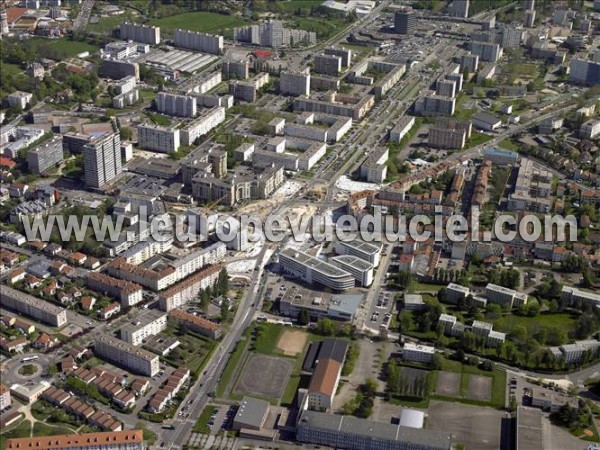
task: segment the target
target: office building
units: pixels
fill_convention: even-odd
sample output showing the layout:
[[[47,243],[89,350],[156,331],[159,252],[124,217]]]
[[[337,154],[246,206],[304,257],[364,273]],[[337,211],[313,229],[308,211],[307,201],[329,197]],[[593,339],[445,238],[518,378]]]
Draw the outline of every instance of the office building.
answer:
[[[342,58],[342,67],[347,68],[351,65],[352,61],[352,50],[347,49],[343,48],[339,48],[329,47],[324,50],[324,54],[338,56]]]
[[[503,53],[502,49],[499,44],[490,42],[475,41],[477,42],[469,42],[468,46],[471,53],[478,55],[481,61],[496,62],[501,57]]]
[[[4,285],[0,285],[0,306],[23,314],[36,320],[50,325],[56,327],[61,327],[67,323],[67,317],[65,309],[52,304],[12,288]]]
[[[396,11],[394,17],[394,31],[399,34],[405,35],[409,35],[413,34],[416,27],[416,19],[415,12],[410,9],[406,9],[408,10]]]
[[[163,127],[158,125],[146,124],[140,124],[138,127],[138,145],[143,149],[166,153],[176,152],[180,146],[180,130],[175,127]]]
[[[100,74],[105,77],[120,80],[128,76],[134,76],[137,81],[140,77],[139,72],[139,64],[116,60],[103,59],[100,69]]]
[[[160,43],[160,27],[142,25],[138,25],[128,22],[123,22],[120,26],[120,38],[124,40],[132,40],[136,42],[157,45]]]
[[[224,40],[223,36],[217,35],[213,35],[205,33],[192,31],[188,30],[176,29],[174,36],[174,43],[176,47],[179,47],[212,54],[218,55],[222,54],[224,45]]]
[[[217,265],[208,265],[184,280],[159,293],[159,305],[160,309],[167,312],[180,307],[192,300],[198,297],[201,291],[213,286],[217,280],[221,267]]]
[[[335,55],[320,54],[322,55],[315,55],[314,60],[313,70],[317,73],[323,74],[331,76],[338,76],[342,70],[342,57]]]
[[[191,146],[199,138],[207,134],[225,120],[226,115],[226,111],[224,107],[215,107],[204,111],[203,111],[199,117],[190,122],[181,129],[180,135],[181,143],[182,145]]]
[[[94,344],[94,352],[98,357],[114,364],[133,373],[151,377],[155,376],[159,371],[159,356],[109,335],[104,334],[96,338]]]
[[[355,281],[353,276],[349,273],[325,261],[316,258],[302,252],[296,251],[292,249],[285,249],[279,253],[279,263],[283,272],[300,279],[310,285],[319,284],[337,291],[342,291],[354,287]]]
[[[591,305],[592,307],[596,307],[600,306],[600,294],[582,290],[577,288],[567,286],[563,286],[562,290],[561,299],[564,304],[580,308],[584,305]]]
[[[35,174],[39,174],[53,168],[64,160],[63,144],[61,138],[56,138],[49,142],[43,143],[27,152],[28,169]]]
[[[221,72],[223,77],[227,79],[241,79],[241,80],[249,78],[250,61],[246,60],[223,60],[221,67]]]
[[[147,310],[142,310],[136,314],[133,320],[124,325],[120,330],[120,335],[121,339],[130,344],[137,346],[141,345],[146,338],[158,334],[167,328],[167,314],[158,310],[145,309]]]
[[[222,331],[220,325],[204,318],[197,316],[176,308],[170,311],[168,315],[168,319],[179,325],[184,325],[191,331],[216,340],[220,338],[222,334]]]
[[[99,272],[89,272],[86,278],[86,284],[88,288],[112,297],[119,300],[123,306],[132,306],[142,301],[143,299],[143,293],[140,285],[123,280],[120,280]]]
[[[414,125],[415,121],[415,117],[411,116],[402,116],[394,127],[390,131],[390,141],[398,143],[407,135]]]
[[[348,255],[340,255],[330,259],[330,262],[351,274],[361,286],[366,287],[372,285],[374,268],[372,264],[356,256]]]
[[[15,438],[7,439],[5,446],[5,450],[23,450],[27,449],[60,450],[145,450],[147,447],[144,441],[142,430],[127,430],[125,431],[95,432],[79,434],[43,436],[39,436],[28,438]]]
[[[108,133],[92,139],[84,145],[82,149],[84,168],[84,181],[86,186],[90,188],[101,188],[116,178],[122,171],[120,151],[120,137],[119,133]]]
[[[380,260],[382,248],[382,244],[374,242],[367,242],[357,239],[349,241],[337,241],[334,247],[336,253],[342,255],[350,255],[357,256],[370,263],[375,267],[378,267]]]
[[[325,412],[331,410],[341,375],[342,363],[334,359],[320,359],[317,363],[317,365],[308,388],[308,409],[314,411],[321,411]]]
[[[435,348],[430,346],[416,344],[411,342],[407,342],[404,346],[402,352],[402,356],[405,361],[411,361],[427,363],[431,362],[433,358],[435,352]]]
[[[280,73],[279,90],[280,94],[285,95],[303,95],[307,96],[310,95],[310,81],[311,75],[305,71],[300,72],[284,71]]]
[[[196,98],[192,96],[180,95],[162,92],[160,92],[156,98],[156,106],[159,113],[175,116],[184,117],[195,117],[197,112]]]

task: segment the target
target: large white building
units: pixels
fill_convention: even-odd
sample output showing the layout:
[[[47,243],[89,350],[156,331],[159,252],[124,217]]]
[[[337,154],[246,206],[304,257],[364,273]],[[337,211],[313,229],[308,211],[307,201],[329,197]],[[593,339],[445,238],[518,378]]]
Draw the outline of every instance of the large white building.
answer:
[[[181,143],[188,146],[192,145],[198,138],[205,135],[225,120],[226,115],[224,107],[216,107],[208,110],[182,128],[180,133]]]
[[[600,306],[600,294],[582,290],[577,288],[567,286],[563,286],[561,300],[566,304],[572,306],[579,306],[584,304],[588,304],[594,307]]]
[[[341,255],[350,255],[357,256],[362,259],[371,263],[374,267],[378,266],[380,261],[382,248],[382,243],[367,242],[357,239],[349,241],[339,241],[334,245],[335,252]]]
[[[219,55],[223,52],[224,42],[223,36],[219,35],[213,35],[205,33],[187,30],[177,29],[175,31],[174,40],[175,46],[212,54]]]
[[[330,259],[331,262],[354,276],[354,277],[362,286],[367,287],[372,285],[374,268],[372,264],[356,256],[350,255],[340,255]]]
[[[279,88],[279,92],[283,95],[310,95],[310,74],[305,71],[300,72],[284,71],[280,73]]]
[[[165,153],[176,152],[180,146],[180,130],[175,127],[163,127],[158,125],[144,124],[140,124],[138,127],[138,144],[142,149],[156,151]]]
[[[156,103],[157,111],[164,114],[183,117],[195,117],[197,112],[197,102],[195,97],[191,96],[171,94],[171,93],[160,92],[156,98]]]
[[[415,117],[411,116],[402,116],[394,128],[391,129],[390,134],[390,141],[398,143],[404,138],[414,125],[415,121]]]
[[[580,132],[580,137],[587,139],[594,139],[600,135],[600,120],[590,119],[581,125]]]
[[[124,40],[131,40],[142,43],[157,45],[160,43],[160,27],[142,25],[138,25],[128,22],[123,22],[120,26],[120,38]]]
[[[354,277],[348,272],[325,261],[316,258],[302,252],[291,249],[285,249],[279,253],[279,263],[283,271],[288,274],[294,276],[311,285],[315,284],[319,284],[337,291],[343,291],[354,287],[355,281]]]
[[[159,356],[109,335],[103,334],[94,340],[94,352],[98,357],[134,373],[152,377],[159,372]]]
[[[435,352],[435,348],[430,346],[416,344],[411,342],[406,342],[403,348],[402,354],[403,360],[410,361],[428,363],[432,361]]]
[[[8,95],[8,103],[10,107],[18,107],[24,110],[31,101],[33,97],[33,94],[26,92],[16,91]]]
[[[65,309],[37,298],[25,293],[4,285],[0,285],[0,306],[10,309],[28,316],[38,321],[49,324],[55,327],[61,327],[67,323],[67,317]]]
[[[84,145],[82,150],[84,167],[84,179],[86,187],[95,188],[101,188],[114,179],[122,172],[120,144],[120,134],[116,132],[114,133],[108,133],[99,137],[91,139],[88,143]]]
[[[526,294],[519,293],[514,290],[490,283],[489,282],[485,289],[485,296],[488,302],[510,307],[523,305],[527,303],[528,298]]]
[[[129,322],[121,328],[120,333],[121,339],[130,344],[137,346],[141,345],[146,338],[158,334],[167,328],[167,314],[160,311],[147,309],[140,312]]]

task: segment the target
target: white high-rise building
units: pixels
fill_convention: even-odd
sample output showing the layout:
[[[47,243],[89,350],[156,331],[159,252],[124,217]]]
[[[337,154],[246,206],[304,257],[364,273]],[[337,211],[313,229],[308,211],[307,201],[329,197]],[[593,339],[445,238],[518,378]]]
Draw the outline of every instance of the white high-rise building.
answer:
[[[180,130],[175,127],[162,127],[157,125],[145,124],[140,124],[138,127],[138,143],[141,148],[144,149],[167,153],[172,152],[176,152],[180,146]]]
[[[157,111],[169,115],[184,117],[195,117],[197,112],[197,102],[195,97],[189,96],[179,95],[162,92],[161,91],[156,98]]]
[[[469,13],[470,0],[454,0],[452,4],[452,8],[453,16],[457,17],[466,18],[468,17]]]
[[[120,174],[122,170],[120,148],[120,134],[115,132],[106,134],[92,140],[84,146],[82,150],[84,167],[84,179],[86,187],[95,188],[100,188]]]
[[[196,32],[188,30],[176,29],[175,31],[174,40],[175,46],[212,54],[219,55],[223,52],[224,41],[223,36],[217,35],[213,35],[200,32]]]
[[[157,45],[160,43],[160,27],[141,25],[137,25],[130,22],[123,22],[120,26],[120,38],[124,40],[131,40],[142,43]]]

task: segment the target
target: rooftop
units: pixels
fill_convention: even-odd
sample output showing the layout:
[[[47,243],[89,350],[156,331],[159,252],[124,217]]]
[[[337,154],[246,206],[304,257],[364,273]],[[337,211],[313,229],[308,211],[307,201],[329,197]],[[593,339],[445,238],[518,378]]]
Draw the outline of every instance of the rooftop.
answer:
[[[143,443],[143,430],[125,430],[127,431],[87,433],[78,435],[64,435],[44,436],[29,438],[8,439],[4,449],[10,450],[21,449],[43,449],[48,450],[70,448],[81,448],[87,446],[113,445],[124,444]]]
[[[240,404],[238,410],[233,421],[241,423],[246,426],[250,426],[254,428],[262,428],[267,414],[271,405],[267,401],[244,396]]]

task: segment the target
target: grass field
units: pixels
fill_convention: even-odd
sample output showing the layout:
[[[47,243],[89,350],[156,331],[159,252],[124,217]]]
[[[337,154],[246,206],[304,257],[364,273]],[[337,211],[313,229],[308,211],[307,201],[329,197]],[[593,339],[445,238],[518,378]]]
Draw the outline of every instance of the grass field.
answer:
[[[133,20],[137,15],[132,14],[130,10],[126,10],[126,14],[119,16],[104,17],[100,18],[98,23],[89,23],[86,30],[93,32],[99,32],[103,33],[110,32],[115,28],[119,27],[122,22],[129,20]]]
[[[416,292],[429,291],[437,293],[443,286],[444,285],[426,283],[418,282],[413,282],[410,287],[410,292],[412,293]]]
[[[471,136],[466,146],[466,148],[472,148],[485,143],[492,139],[492,136],[490,136],[486,134],[475,131],[474,131]]]
[[[0,449],[4,448],[6,440],[12,438],[17,438],[30,437],[31,427],[31,422],[28,420],[22,420],[17,423],[2,429],[2,433],[0,435]]]
[[[164,30],[169,32],[177,28],[210,33],[215,33],[241,26],[249,24],[249,21],[233,15],[224,15],[207,12],[189,12],[175,15],[155,20],[151,24],[160,26]]]
[[[64,51],[68,58],[75,57],[77,54],[88,51],[91,53],[98,50],[99,48],[86,42],[67,40],[69,39],[52,40],[41,38],[33,38],[27,41],[28,44],[33,46],[37,50],[44,47],[55,48],[58,50]]]
[[[251,332],[253,328],[249,327],[244,333],[243,338],[238,341],[234,350],[230,355],[226,366],[220,378],[217,390],[217,394],[219,397],[223,395],[233,375],[237,368],[244,353]]]
[[[519,151],[519,147],[516,143],[509,139],[505,139],[498,144],[498,146],[504,149],[515,151]]]
[[[208,424],[212,414],[217,408],[213,406],[209,405],[204,408],[201,414],[193,428],[192,431],[196,433],[206,434],[210,433],[210,428]]]
[[[494,330],[510,333],[518,326],[524,326],[528,331],[530,335],[534,333],[542,327],[555,328],[564,329],[568,334],[573,330],[578,317],[576,316],[564,313],[558,314],[540,314],[534,317],[530,317],[518,316],[513,314],[501,317],[493,322]]]
[[[536,64],[520,63],[510,63],[505,68],[506,72],[512,76],[524,78],[536,78],[539,74],[539,68]]]
[[[3,76],[14,75],[18,74],[23,72],[23,68],[22,70],[18,65],[7,63],[2,62],[1,64],[0,62],[0,70],[2,71],[3,75]]]

